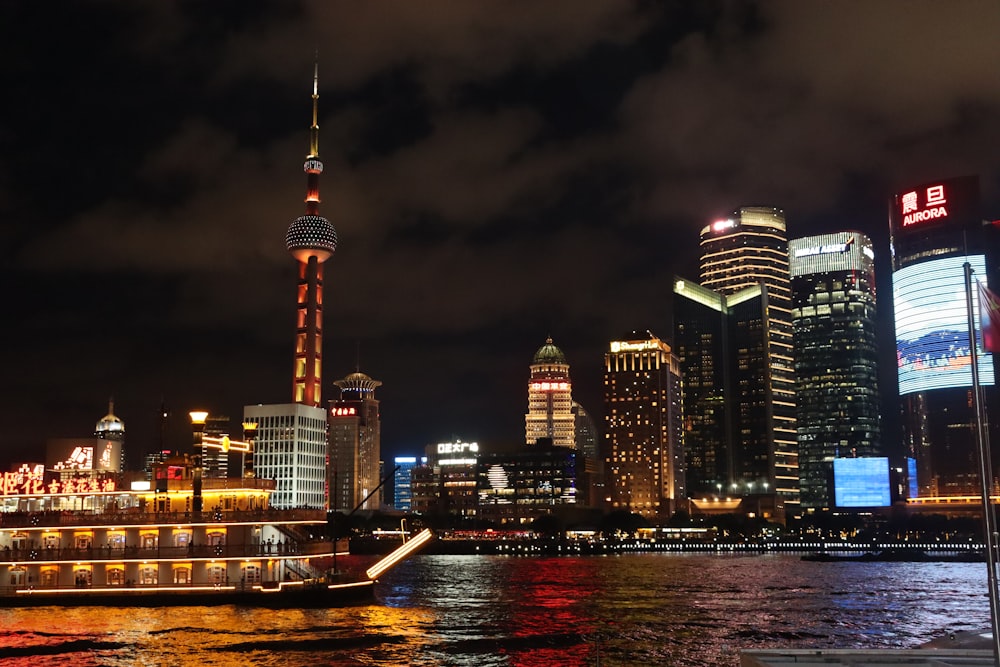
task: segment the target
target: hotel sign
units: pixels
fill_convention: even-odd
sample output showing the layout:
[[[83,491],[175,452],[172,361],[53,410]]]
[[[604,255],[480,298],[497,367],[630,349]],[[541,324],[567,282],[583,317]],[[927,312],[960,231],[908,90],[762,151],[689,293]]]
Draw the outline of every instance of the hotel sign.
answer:
[[[658,341],[652,340],[633,342],[619,341],[614,341],[610,343],[610,350],[612,353],[632,351],[641,351],[645,350],[658,349]]]

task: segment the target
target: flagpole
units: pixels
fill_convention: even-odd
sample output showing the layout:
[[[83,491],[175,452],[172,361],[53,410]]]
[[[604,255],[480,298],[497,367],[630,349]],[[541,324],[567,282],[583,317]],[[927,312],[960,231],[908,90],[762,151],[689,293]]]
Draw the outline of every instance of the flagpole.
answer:
[[[978,354],[978,338],[976,333],[972,297],[972,268],[969,262],[963,264],[965,282],[973,389],[976,425],[976,441],[978,452],[983,509],[988,575],[989,598],[994,659],[995,664],[1000,665],[1000,617],[1000,600],[998,596],[996,564],[996,544],[995,519],[990,494],[992,475],[985,429],[979,377]],[[981,318],[985,315],[980,313]]]

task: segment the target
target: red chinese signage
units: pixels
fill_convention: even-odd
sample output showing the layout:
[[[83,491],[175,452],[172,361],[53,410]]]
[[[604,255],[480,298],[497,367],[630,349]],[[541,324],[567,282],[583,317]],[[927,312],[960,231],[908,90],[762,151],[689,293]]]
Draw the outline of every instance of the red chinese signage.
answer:
[[[116,490],[116,485],[114,479],[80,478],[76,479],[56,480],[46,483],[42,474],[36,471],[30,471],[23,468],[15,472],[8,472],[0,474],[0,496],[36,495],[53,494],[81,494],[107,492],[112,492]]]

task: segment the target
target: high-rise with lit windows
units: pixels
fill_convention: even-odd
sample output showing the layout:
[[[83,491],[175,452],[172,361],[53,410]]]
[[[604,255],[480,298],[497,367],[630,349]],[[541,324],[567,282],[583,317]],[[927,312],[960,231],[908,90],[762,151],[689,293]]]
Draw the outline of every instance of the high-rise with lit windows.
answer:
[[[996,224],[981,220],[978,176],[941,179],[900,190],[890,200],[890,237],[893,271],[893,296],[898,385],[904,454],[913,462],[910,487],[921,496],[980,495],[980,486],[971,367],[973,346],[969,339],[964,264],[970,263],[973,288],[978,280],[987,283],[995,293],[1000,277],[999,239]],[[995,354],[980,350],[978,356],[979,379],[993,443],[998,443],[1000,399],[997,392]],[[974,309],[974,326],[979,338],[980,314]],[[993,448],[992,461],[998,461],[997,447]]]
[[[795,513],[799,500],[794,374],[791,317],[791,294],[786,227],[783,211],[770,207],[742,207],[728,218],[714,222],[701,230],[700,286],[728,298],[754,288],[760,290],[760,319],[755,315],[742,318],[744,330],[738,340],[728,341],[729,353],[745,360],[735,365],[744,377],[733,378],[733,408],[737,411],[732,443],[734,461],[732,490],[739,494],[758,493],[765,489],[778,495]]]
[[[349,512],[356,508],[363,509],[378,509],[381,501],[380,490],[376,492],[380,481],[380,421],[379,402],[375,397],[375,390],[382,383],[359,371],[333,383],[340,389],[340,398],[330,401],[328,413],[329,439],[329,463],[327,472],[330,492],[330,509]]]
[[[853,230],[794,239],[789,242],[790,271],[792,283],[792,316],[796,381],[797,423],[801,508],[830,508],[834,506],[833,475],[835,458],[867,458],[881,456],[876,334],[875,328],[876,302],[873,245],[866,235]]]
[[[528,385],[528,409],[525,419],[527,444],[533,444],[542,438],[550,439],[555,446],[576,449],[576,418],[573,411],[572,386],[569,374],[569,366],[563,353],[549,336],[543,346],[538,349],[533,358]]]
[[[611,342],[605,357],[604,386],[605,408],[605,430],[603,448],[606,502],[610,510],[624,510],[655,519],[668,518],[686,497],[680,401],[680,374],[678,362],[669,345],[652,334],[645,336],[633,335],[630,339]]]

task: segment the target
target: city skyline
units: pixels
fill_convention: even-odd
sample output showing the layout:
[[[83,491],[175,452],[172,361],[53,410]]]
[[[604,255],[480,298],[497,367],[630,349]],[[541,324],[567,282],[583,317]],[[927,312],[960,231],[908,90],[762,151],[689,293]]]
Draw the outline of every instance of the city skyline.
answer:
[[[78,3],[53,18],[25,2],[3,9],[5,26],[49,25],[46,50],[28,44],[28,29],[6,39],[10,103],[0,115],[1,294],[10,313],[1,365],[5,428],[0,435],[0,459],[18,460],[49,438],[86,436],[112,396],[133,456],[158,446],[158,415],[162,401],[173,414],[177,446],[186,444],[186,413],[198,408],[238,418],[244,405],[286,401],[294,347],[295,268],[282,243],[289,223],[301,214],[303,148],[308,137],[308,94],[318,47],[324,163],[322,209],[342,238],[325,278],[323,398],[334,396],[330,381],[358,369],[381,380],[382,458],[419,453],[426,444],[456,439],[512,445],[523,439],[526,368],[539,340],[552,335],[573,369],[574,398],[592,414],[601,415],[601,367],[606,345],[636,329],[667,337],[671,275],[696,277],[698,229],[739,206],[768,205],[786,210],[789,238],[856,228],[874,239],[879,287],[881,358],[885,360],[889,285],[887,200],[902,185],[978,173],[985,217],[998,217],[999,93],[990,68],[1000,49],[986,29],[1000,13],[993,4],[802,7],[791,4],[703,6],[565,2],[511,11],[500,3],[362,6],[328,3],[140,7],[114,3]]]

